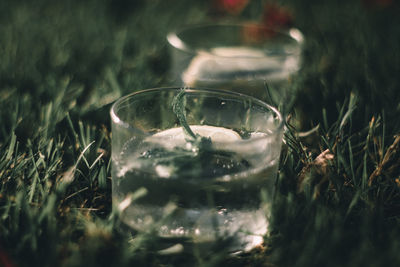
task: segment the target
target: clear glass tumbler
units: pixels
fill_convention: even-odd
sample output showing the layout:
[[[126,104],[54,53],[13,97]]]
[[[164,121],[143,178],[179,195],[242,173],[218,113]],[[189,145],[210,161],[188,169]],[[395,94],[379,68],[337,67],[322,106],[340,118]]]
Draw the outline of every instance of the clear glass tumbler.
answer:
[[[288,89],[290,77],[299,70],[301,63],[301,55],[303,43],[303,36],[300,31],[294,28],[286,30],[272,28],[260,25],[250,24],[213,24],[192,26],[170,33],[167,37],[171,50],[172,58],[172,71],[171,76],[174,84],[200,88],[214,88],[230,90],[253,96],[269,103],[278,105],[287,102],[292,93]],[[266,86],[268,84],[268,93]]]
[[[125,224],[138,231],[146,232],[155,231],[160,238],[183,244],[209,244],[221,240],[230,240],[228,248],[231,252],[248,250],[261,243],[268,228],[268,218],[276,181],[283,131],[283,120],[281,115],[275,108],[255,98],[237,93],[220,90],[204,89],[157,88],[140,91],[121,98],[111,108],[112,130],[112,189],[113,201],[120,212],[120,218]]]

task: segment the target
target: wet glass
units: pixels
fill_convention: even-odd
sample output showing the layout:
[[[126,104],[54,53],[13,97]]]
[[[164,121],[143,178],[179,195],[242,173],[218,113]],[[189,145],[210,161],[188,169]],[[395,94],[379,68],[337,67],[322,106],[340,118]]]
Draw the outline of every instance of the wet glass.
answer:
[[[112,192],[114,205],[119,211],[121,220],[132,229],[141,232],[155,231],[160,238],[185,245],[189,244],[208,245],[222,239],[229,240],[228,250],[232,252],[239,251],[246,251],[260,244],[268,230],[268,218],[275,188],[283,131],[283,120],[281,114],[274,108],[264,102],[249,96],[222,90],[202,89],[159,88],[140,91],[124,97],[117,101],[111,109],[112,129]]]
[[[293,96],[294,92],[290,90],[290,79],[301,67],[301,55],[303,43],[303,35],[299,30],[294,28],[284,30],[252,24],[213,24],[192,26],[170,33],[167,37],[171,49],[172,59],[171,77],[175,84],[192,87],[215,88],[229,90],[253,96],[276,106],[287,103]]]

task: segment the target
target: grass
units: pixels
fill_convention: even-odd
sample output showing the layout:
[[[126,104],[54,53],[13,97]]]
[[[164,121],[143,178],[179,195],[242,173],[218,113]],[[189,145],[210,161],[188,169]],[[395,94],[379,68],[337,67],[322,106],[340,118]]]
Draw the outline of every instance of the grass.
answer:
[[[119,223],[117,211],[112,209],[110,174],[110,122],[108,114],[109,105],[120,96],[136,90],[168,84],[169,55],[164,39],[167,32],[180,25],[216,20],[207,1],[74,1],[57,2],[41,0],[34,3],[27,1],[1,1],[0,7],[0,266],[207,266],[228,264],[235,266],[398,266],[400,262],[400,152],[399,87],[400,49],[399,4],[394,1],[389,7],[379,4],[365,4],[372,1],[278,1],[293,9],[295,26],[300,28],[306,36],[304,68],[292,84],[297,91],[295,104],[314,125],[320,124],[318,133],[313,140],[301,139],[291,132],[286,135],[287,145],[282,152],[277,196],[271,221],[271,233],[265,237],[265,246],[244,255],[228,256],[220,246],[211,253],[195,250],[191,253],[170,254],[166,251],[159,253],[160,243],[153,234],[130,235]],[[253,0],[237,19],[259,19],[261,1]]]

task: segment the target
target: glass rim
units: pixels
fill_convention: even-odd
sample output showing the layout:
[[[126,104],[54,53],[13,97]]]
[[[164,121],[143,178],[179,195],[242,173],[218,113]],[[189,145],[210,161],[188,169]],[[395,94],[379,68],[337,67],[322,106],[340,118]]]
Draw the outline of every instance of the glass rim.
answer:
[[[246,99],[251,101],[251,102],[266,108],[274,114],[279,122],[271,131],[271,133],[266,136],[260,136],[247,140],[239,140],[234,142],[251,142],[263,139],[269,138],[278,134],[283,128],[285,121],[280,111],[276,108],[254,97],[236,92],[218,89],[208,88],[177,87],[158,87],[156,88],[152,88],[140,90],[129,94],[122,97],[115,101],[111,107],[110,112],[112,123],[134,132],[139,132],[144,135],[151,136],[152,134],[147,133],[137,128],[133,127],[122,119],[120,117],[117,113],[117,108],[123,103],[136,96],[154,92],[160,92],[164,90],[175,91],[184,90],[188,92],[197,93],[210,93],[219,96],[223,95]]]
[[[199,54],[199,52],[211,55],[217,58],[224,58],[228,59],[233,57],[219,55],[211,52],[192,48],[186,44],[186,42],[177,35],[188,30],[203,28],[208,27],[233,27],[242,28],[246,26],[259,28],[262,29],[269,29],[277,33],[287,36],[296,42],[301,47],[304,43],[304,36],[300,30],[293,27],[286,29],[279,27],[273,27],[255,23],[208,23],[206,24],[196,24],[188,26],[183,27],[176,30],[167,34],[167,40],[170,45],[176,49],[193,55]],[[259,59],[263,59],[267,57],[271,57],[271,55],[265,56],[256,57],[242,56],[235,56],[234,58],[252,59],[256,60]]]

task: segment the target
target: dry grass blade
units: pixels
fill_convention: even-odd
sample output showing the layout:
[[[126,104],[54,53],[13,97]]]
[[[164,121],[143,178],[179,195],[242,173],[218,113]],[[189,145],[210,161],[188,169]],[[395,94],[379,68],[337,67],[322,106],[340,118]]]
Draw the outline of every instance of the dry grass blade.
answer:
[[[379,162],[376,168],[371,174],[369,177],[368,181],[368,185],[371,186],[374,180],[379,176],[386,170],[384,169],[389,169],[389,164],[391,163],[397,167],[400,164],[399,159],[399,155],[396,154],[399,152],[400,144],[400,136],[395,136],[395,138],[392,144],[386,151],[384,155],[382,160]],[[394,157],[397,156],[397,161],[393,162],[391,161],[396,158]]]

